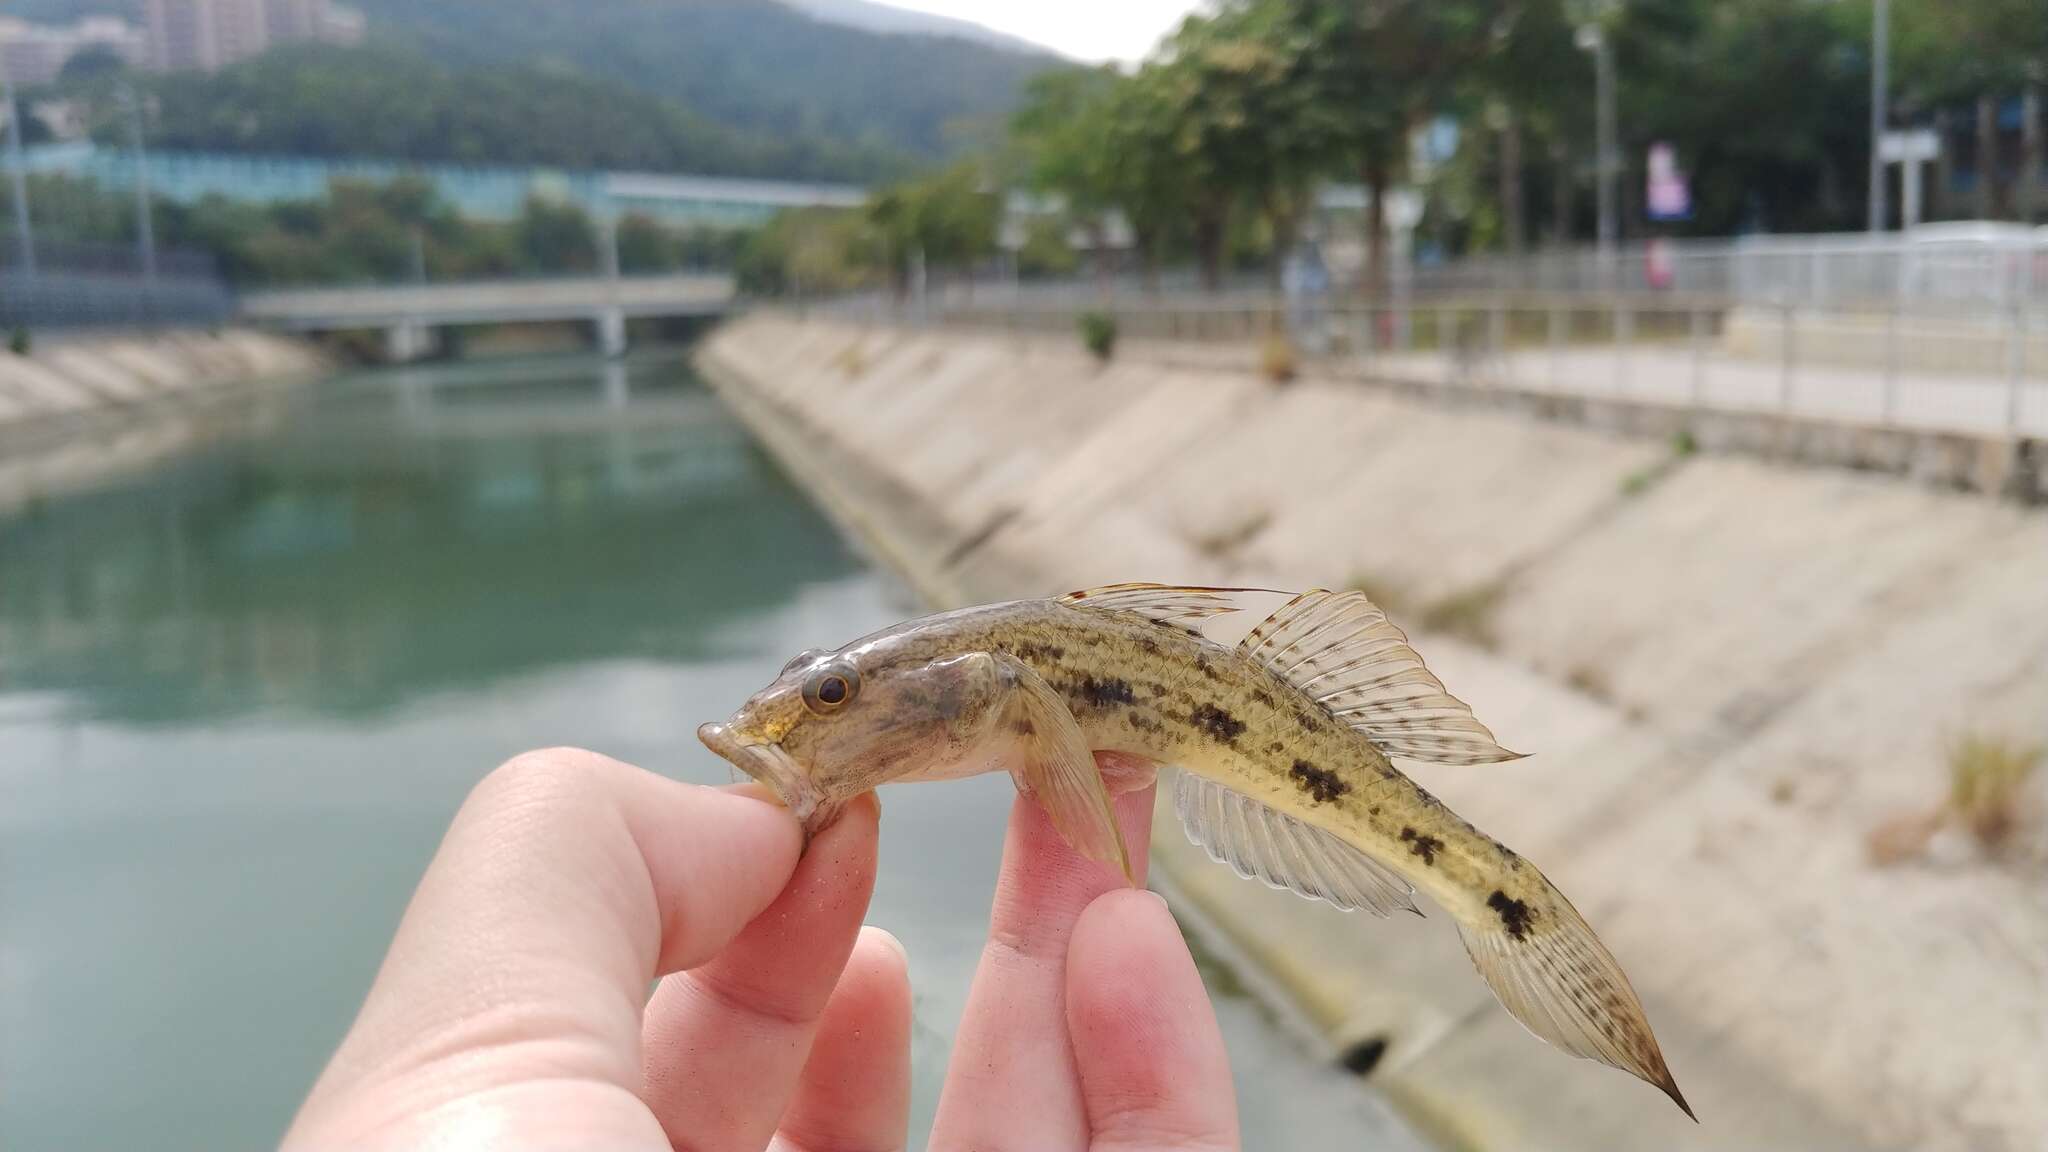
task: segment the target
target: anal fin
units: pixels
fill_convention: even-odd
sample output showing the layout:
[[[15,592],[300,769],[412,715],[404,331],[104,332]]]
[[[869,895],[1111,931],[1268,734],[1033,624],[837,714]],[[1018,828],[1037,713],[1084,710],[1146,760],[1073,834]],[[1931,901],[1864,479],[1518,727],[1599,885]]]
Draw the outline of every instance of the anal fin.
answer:
[[[1383,917],[1401,909],[1421,915],[1413,900],[1413,889],[1407,882],[1370,857],[1331,834],[1278,811],[1250,797],[1184,769],[1175,780],[1174,800],[1188,838],[1215,860],[1227,864],[1242,877],[1324,901],[1346,911],[1363,909]]]

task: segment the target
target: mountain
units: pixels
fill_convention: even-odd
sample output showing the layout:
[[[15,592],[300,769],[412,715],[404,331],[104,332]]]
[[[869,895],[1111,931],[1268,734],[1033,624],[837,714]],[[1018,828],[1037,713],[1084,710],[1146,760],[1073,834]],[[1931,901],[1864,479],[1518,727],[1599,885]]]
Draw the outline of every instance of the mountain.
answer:
[[[781,0],[817,20],[888,34],[904,34],[959,38],[1026,54],[1043,54],[1049,51],[1045,47],[970,21],[861,0]]]
[[[518,67],[641,92],[703,123],[763,142],[800,148],[826,145],[849,154],[935,162],[1007,116],[1028,76],[1064,61],[1030,45],[1001,46],[961,34],[893,34],[821,20],[776,0],[350,0],[367,16],[372,38],[458,71]],[[86,13],[135,13],[136,0],[13,0],[8,8],[39,19],[66,19]],[[935,20],[853,0],[799,0],[833,6],[845,18]],[[867,160],[829,166],[849,176]]]

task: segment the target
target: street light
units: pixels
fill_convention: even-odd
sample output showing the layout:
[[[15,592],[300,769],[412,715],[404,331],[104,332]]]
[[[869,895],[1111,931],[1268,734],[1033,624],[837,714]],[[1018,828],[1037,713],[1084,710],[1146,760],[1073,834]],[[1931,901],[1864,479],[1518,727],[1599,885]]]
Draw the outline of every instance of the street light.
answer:
[[[138,255],[142,273],[146,281],[154,281],[156,277],[156,260],[151,199],[144,139],[142,103],[133,86],[124,80],[118,90],[118,98],[128,119],[135,171],[134,184]]]
[[[1579,27],[1575,38],[1578,47],[1593,54],[1596,72],[1596,184],[1598,211],[1597,240],[1599,253],[1604,257],[1612,255],[1617,237],[1616,202],[1616,125],[1614,64],[1611,41],[1600,24],[1589,22]]]
[[[1883,231],[1886,217],[1886,174],[1881,145],[1886,129],[1889,22],[1889,0],[1875,0],[1873,15],[1872,44],[1872,74],[1868,214],[1867,229],[1874,234]]]

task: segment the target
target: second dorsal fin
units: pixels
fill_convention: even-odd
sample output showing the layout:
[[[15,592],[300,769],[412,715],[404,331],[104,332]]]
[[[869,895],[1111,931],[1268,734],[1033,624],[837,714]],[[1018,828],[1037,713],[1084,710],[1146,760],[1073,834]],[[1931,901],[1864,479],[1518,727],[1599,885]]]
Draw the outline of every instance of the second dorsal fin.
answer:
[[[1464,703],[1448,693],[1395,625],[1361,593],[1314,590],[1298,595],[1257,626],[1239,645],[1240,652],[1263,664],[1327,708],[1337,718],[1362,731],[1387,755],[1448,764],[1490,763],[1520,758],[1521,754],[1504,749]]]

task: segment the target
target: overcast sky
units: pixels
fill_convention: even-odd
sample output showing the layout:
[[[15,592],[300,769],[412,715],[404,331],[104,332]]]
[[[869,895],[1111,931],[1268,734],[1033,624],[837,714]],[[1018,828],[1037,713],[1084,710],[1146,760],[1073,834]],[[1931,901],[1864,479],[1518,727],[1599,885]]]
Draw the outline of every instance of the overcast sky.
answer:
[[[898,7],[941,14],[969,20],[1049,47],[1079,60],[1138,60],[1187,13],[1197,7],[1200,0],[884,0]]]

